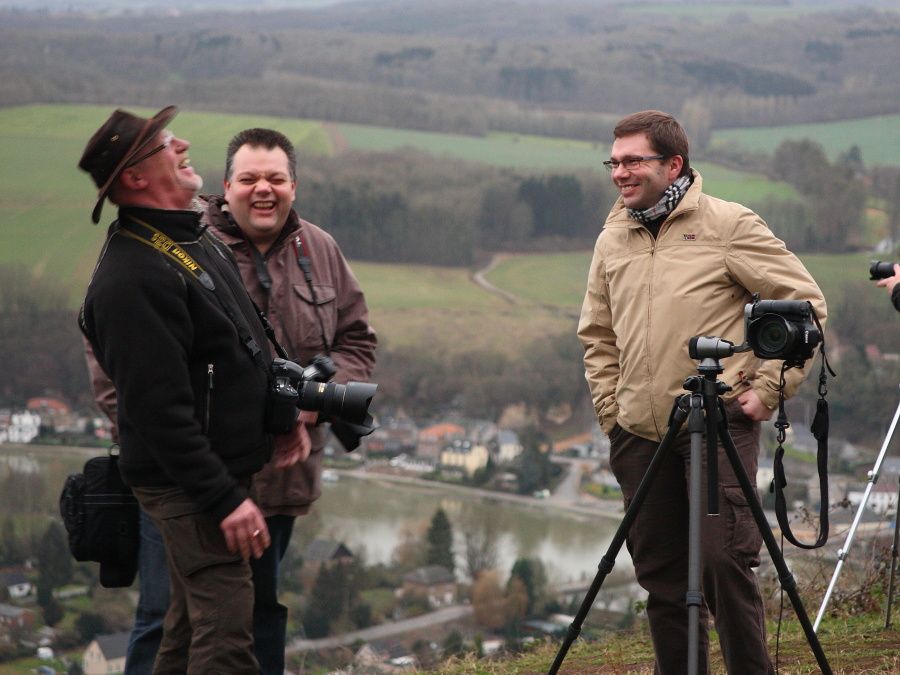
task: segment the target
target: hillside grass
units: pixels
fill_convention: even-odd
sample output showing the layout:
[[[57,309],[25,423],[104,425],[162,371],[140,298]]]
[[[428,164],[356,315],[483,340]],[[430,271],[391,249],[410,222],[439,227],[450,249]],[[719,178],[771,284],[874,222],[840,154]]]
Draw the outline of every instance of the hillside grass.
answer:
[[[68,286],[73,307],[80,301],[114,210],[107,204],[99,227],[92,227],[89,218],[97,192],[89,177],[76,167],[86,141],[113,106],[31,105],[0,109],[0,204],[0,264],[19,264],[40,276],[46,275]],[[533,170],[586,166],[598,167],[607,150],[582,141],[502,134],[476,138],[340,124],[340,132],[347,136],[351,149],[388,150],[409,145],[431,153]],[[220,192],[226,142],[237,132],[251,126],[275,126],[291,138],[302,153],[329,154],[333,151],[329,133],[320,122],[267,116],[223,114],[185,110],[170,125],[175,133],[191,141],[191,161],[205,179],[205,192]],[[760,194],[790,194],[790,187],[718,167],[700,165],[709,184],[726,197],[750,202]],[[405,306],[420,306],[424,286],[408,281],[409,273],[399,273],[408,280],[386,290],[389,305],[400,291],[407,296]],[[443,279],[441,297],[451,305],[457,302],[454,286]],[[466,297],[467,307],[488,302]],[[156,110],[134,107],[133,112],[148,115]]]
[[[88,175],[76,168],[88,138],[111,111],[113,106],[33,105],[0,109],[0,224],[0,264],[20,264],[40,276],[46,276],[69,286],[73,305],[79,301],[92,270],[108,224],[113,218],[114,208],[107,204],[98,227],[91,226],[90,214],[95,202],[96,189]],[[175,133],[190,140],[192,163],[205,178],[206,191],[220,192],[226,142],[237,132],[251,126],[277,126],[305,152],[330,152],[327,136],[319,123],[249,115],[224,115],[184,111],[170,125]],[[133,112],[150,115],[156,110],[133,108]]]
[[[735,144],[750,150],[771,154],[785,140],[799,140],[808,138],[820,143],[831,161],[835,161],[839,155],[855,145],[860,148],[866,166],[877,165],[900,166],[900,114],[894,114],[836,122],[757,128],[732,129],[713,131],[711,145]]]
[[[817,635],[832,671],[838,675],[857,675],[861,673],[900,673],[900,652],[896,649],[900,641],[900,633],[895,626],[891,629],[883,629],[883,617],[874,613],[843,619],[824,620]],[[576,640],[566,655],[559,672],[565,674],[592,675],[622,673],[649,675],[653,673],[654,656],[646,622],[642,621],[633,628],[619,631],[603,631],[594,641]],[[526,675],[546,673],[563,643],[561,638],[555,641],[540,642],[521,655],[490,661],[469,656],[443,663],[438,669],[426,672],[439,672],[445,675]],[[800,625],[795,616],[787,608],[778,648],[778,672],[787,675],[811,674],[821,672]],[[710,671],[717,674],[726,672],[715,634],[710,636]],[[769,652],[774,664],[776,659],[775,625],[770,620],[768,628]]]
[[[590,250],[572,253],[507,255],[486,275],[488,280],[498,287],[515,295],[525,301],[566,310],[578,310],[583,299],[591,256]],[[872,255],[861,253],[835,254],[805,253],[798,256],[818,283],[828,302],[833,303],[842,298],[847,287],[855,282],[868,280],[868,269]]]
[[[821,0],[817,3],[797,4],[791,3],[753,2],[699,3],[647,2],[636,5],[619,7],[619,11],[625,14],[650,15],[659,14],[679,19],[687,19],[709,23],[719,23],[728,19],[761,21],[791,18],[821,11],[832,11],[841,5],[841,0]]]
[[[539,170],[585,168],[603,169],[599,164],[606,158],[603,153],[608,152],[608,145],[569,139],[561,139],[506,133],[490,133],[483,137],[479,137],[349,124],[341,124],[337,127],[351,150],[374,151],[392,151],[407,147],[438,156],[448,156],[459,159],[508,167]]]

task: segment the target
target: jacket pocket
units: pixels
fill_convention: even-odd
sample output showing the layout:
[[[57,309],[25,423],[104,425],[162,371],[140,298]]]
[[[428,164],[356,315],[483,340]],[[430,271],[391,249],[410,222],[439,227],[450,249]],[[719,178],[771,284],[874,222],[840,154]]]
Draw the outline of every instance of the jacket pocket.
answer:
[[[303,336],[300,340],[293,338],[296,344],[304,346],[315,345],[316,351],[325,351],[325,347],[322,343],[322,331],[329,342],[329,346],[335,332],[337,323],[337,312],[336,291],[333,285],[313,283],[313,289],[316,299],[307,284],[293,284],[294,295],[300,300],[294,303],[295,307],[294,326],[285,328],[289,334]]]
[[[727,504],[727,514],[728,538],[730,542],[730,550],[733,556],[747,562],[752,568],[760,565],[760,552],[762,545],[762,535],[758,528],[748,501],[740,487],[723,487]]]
[[[203,569],[217,565],[233,563],[241,559],[240,553],[232,553],[228,551],[224,536],[214,518],[205,513],[195,513],[166,518],[159,521],[161,528],[166,531],[168,541],[171,543],[171,556],[182,574],[188,577]]]

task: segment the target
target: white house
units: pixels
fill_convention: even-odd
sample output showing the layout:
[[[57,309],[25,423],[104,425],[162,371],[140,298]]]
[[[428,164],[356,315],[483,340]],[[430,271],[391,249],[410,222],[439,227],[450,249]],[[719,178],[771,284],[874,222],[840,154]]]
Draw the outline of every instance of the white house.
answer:
[[[27,412],[12,414],[9,426],[6,431],[6,440],[11,443],[17,443],[26,444],[31,442],[39,433],[41,422],[40,416],[34,413]]]

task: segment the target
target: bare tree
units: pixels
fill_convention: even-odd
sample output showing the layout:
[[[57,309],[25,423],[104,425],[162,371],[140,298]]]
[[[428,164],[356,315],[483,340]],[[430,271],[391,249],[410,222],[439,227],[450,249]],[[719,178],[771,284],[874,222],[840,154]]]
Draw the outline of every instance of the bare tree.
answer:
[[[468,575],[473,581],[477,581],[480,575],[487,570],[491,570],[497,568],[499,548],[498,542],[499,528],[495,518],[489,516],[478,520],[473,519],[464,524],[462,528],[464,547],[465,568]]]

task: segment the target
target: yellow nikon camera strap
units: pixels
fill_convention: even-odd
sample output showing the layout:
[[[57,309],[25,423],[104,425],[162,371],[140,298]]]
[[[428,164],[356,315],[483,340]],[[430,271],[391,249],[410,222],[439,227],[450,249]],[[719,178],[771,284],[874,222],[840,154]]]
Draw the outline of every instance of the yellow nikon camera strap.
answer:
[[[177,263],[190,274],[205,288],[211,291],[215,291],[215,285],[212,278],[193,257],[188,254],[178,243],[152,225],[133,216],[129,216],[129,222],[139,226],[143,228],[144,232],[136,232],[122,225],[117,231],[123,235],[145,244],[166,256]]]

